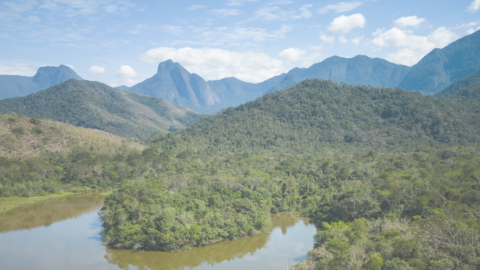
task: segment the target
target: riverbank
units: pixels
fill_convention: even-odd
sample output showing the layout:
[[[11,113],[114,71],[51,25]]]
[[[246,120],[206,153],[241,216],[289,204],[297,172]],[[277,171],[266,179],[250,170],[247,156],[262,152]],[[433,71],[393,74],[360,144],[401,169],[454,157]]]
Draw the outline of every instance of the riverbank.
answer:
[[[63,192],[65,193],[51,194],[45,196],[25,197],[0,197],[0,215],[4,212],[8,211],[20,206],[28,205],[37,203],[48,200],[53,199],[59,198],[71,195],[79,194],[80,193],[67,192]],[[109,190],[99,193],[103,196],[107,196],[111,194],[114,190]]]

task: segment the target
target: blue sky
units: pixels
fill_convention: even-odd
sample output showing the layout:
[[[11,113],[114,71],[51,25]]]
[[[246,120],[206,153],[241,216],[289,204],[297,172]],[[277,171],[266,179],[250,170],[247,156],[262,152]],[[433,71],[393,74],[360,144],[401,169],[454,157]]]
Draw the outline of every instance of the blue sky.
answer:
[[[413,65],[434,48],[442,48],[455,40],[480,29],[480,0],[459,0],[451,1],[417,0],[389,1],[385,0],[345,1],[230,0],[220,1],[144,1],[90,0],[24,0],[10,1],[0,0],[0,74],[8,74],[33,76],[39,66],[67,64],[85,79],[100,81],[113,86],[125,84],[131,85],[152,76],[156,71],[158,63],[171,58],[189,70],[209,80],[233,76],[249,82],[259,82],[289,70],[294,67],[307,67],[333,55],[352,57],[359,54],[386,59],[397,64]]]

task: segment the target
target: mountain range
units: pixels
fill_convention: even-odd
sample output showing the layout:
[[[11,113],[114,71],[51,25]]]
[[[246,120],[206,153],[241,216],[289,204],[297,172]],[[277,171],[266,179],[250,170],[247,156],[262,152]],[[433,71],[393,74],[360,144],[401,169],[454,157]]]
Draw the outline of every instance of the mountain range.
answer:
[[[82,81],[71,79],[57,85],[25,97],[12,98],[0,101],[0,114],[9,114],[14,113],[62,122],[77,126],[101,130],[124,137],[147,138],[157,133],[177,130],[194,123],[201,115],[187,108],[175,105],[163,99],[146,96],[131,92],[125,92],[110,87],[102,83],[89,81]]]
[[[326,59],[307,68],[295,68],[286,73],[278,75],[260,83],[251,83],[242,81],[233,77],[216,80],[206,81],[199,75],[190,73],[178,63],[168,60],[159,64],[157,71],[152,77],[131,87],[121,86],[116,88],[125,91],[130,91],[152,97],[162,98],[178,105],[186,107],[201,113],[216,113],[231,106],[236,106],[273,92],[293,86],[306,79],[312,78],[329,80],[351,84],[358,84],[379,87],[396,87],[405,89],[409,91],[418,91],[425,95],[433,95],[460,79],[480,70],[480,30],[454,42],[442,49],[435,49],[424,57],[415,65],[411,67],[394,64],[382,59],[359,55],[352,58],[345,58],[334,56]],[[70,67],[62,65],[58,67],[41,67],[34,77],[0,75],[0,99],[22,96],[44,89],[72,78],[82,80]]]
[[[413,66],[409,72],[397,86],[397,87],[411,91],[419,91],[423,94],[432,95],[460,79],[480,70],[480,30],[454,42],[442,49],[435,49],[424,57],[422,58],[420,62]]]
[[[456,81],[480,69],[480,30],[454,42],[442,49],[436,49],[427,55],[418,63],[412,67],[394,64],[382,59],[359,55],[352,58],[345,58],[334,56],[326,59],[307,68],[294,68],[285,74],[281,74],[260,83],[252,83],[244,82],[235,78],[227,78],[219,80],[206,81],[196,74],[191,74],[179,64],[170,60],[160,63],[156,75],[130,88],[123,86],[119,89],[128,90],[147,95],[164,98],[176,104],[182,105],[204,113],[215,113],[227,107],[239,105],[248,101],[254,100],[260,96],[293,86],[302,81],[311,78],[331,80],[348,84],[358,84],[379,87],[397,87],[412,91],[418,91],[426,95],[432,95]]]
[[[59,67],[45,66],[47,67],[40,67],[37,72],[33,77],[10,75],[0,75],[0,100],[10,98],[24,96],[31,94],[50,87],[66,81],[70,79],[83,80],[76,72],[69,67],[61,64]]]

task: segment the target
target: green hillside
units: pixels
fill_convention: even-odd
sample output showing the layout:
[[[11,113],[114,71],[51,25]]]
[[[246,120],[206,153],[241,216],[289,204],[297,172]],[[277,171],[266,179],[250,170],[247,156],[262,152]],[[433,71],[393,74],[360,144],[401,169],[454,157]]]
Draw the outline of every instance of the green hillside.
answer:
[[[77,126],[101,130],[124,137],[146,138],[160,132],[166,132],[184,128],[192,123],[201,116],[192,110],[172,104],[166,100],[144,96],[139,94],[128,92],[123,92],[98,82],[71,80],[65,82],[26,97],[14,98],[0,101],[0,114],[9,114],[13,112],[19,114],[62,122]]]
[[[437,97],[441,98],[446,97],[453,94],[458,91],[476,83],[480,82],[480,70],[455,82],[450,85],[444,89],[435,94],[434,96]]]
[[[478,106],[478,99],[480,99],[480,82],[479,82],[472,84],[445,97],[446,98],[462,102],[470,101]]]
[[[380,88],[339,84],[328,81],[313,79],[303,82],[292,88],[277,92],[201,120],[189,128],[174,134],[164,135],[160,134],[150,140],[163,148],[180,151],[192,148],[209,152],[227,152],[241,150],[251,150],[266,149],[271,150],[294,149],[301,152],[324,147],[338,147],[350,145],[378,147],[391,146],[410,146],[421,143],[439,142],[448,143],[455,142],[476,144],[480,142],[480,113],[475,104],[462,104],[450,100],[425,97],[420,94],[398,89]]]
[[[40,119],[19,115],[0,115],[0,157],[18,158],[37,157],[45,152],[60,153],[68,153],[75,149],[76,150],[80,149],[101,152],[115,153],[126,150],[139,151],[143,150],[144,146],[128,139],[122,138],[112,134],[97,130],[76,127],[63,123],[56,122],[49,120]]]

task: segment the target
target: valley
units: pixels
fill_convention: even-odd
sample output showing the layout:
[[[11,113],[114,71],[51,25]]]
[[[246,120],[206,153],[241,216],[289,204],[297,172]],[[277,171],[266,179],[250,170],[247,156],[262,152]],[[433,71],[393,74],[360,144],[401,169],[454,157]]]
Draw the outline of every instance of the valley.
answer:
[[[330,57],[307,68],[295,68],[259,83],[248,83],[232,77],[218,80],[206,80],[171,60],[160,62],[155,76],[131,86],[111,87],[100,82],[84,80],[67,66],[41,68],[34,77],[0,76],[0,101],[0,259],[13,269],[27,242],[38,248],[47,245],[62,255],[46,264],[41,259],[45,251],[33,252],[34,262],[43,263],[39,269],[85,268],[194,269],[213,268],[292,269],[480,269],[480,137],[479,30],[457,40],[442,49],[435,49],[411,67],[361,55],[352,58]],[[65,246],[75,245],[75,250],[60,250],[48,243],[51,238]],[[91,258],[79,263],[86,254]],[[21,268],[32,267],[26,261]]]

